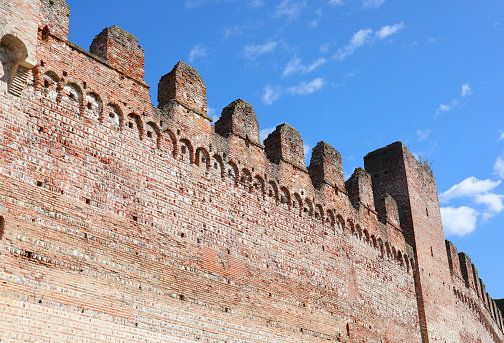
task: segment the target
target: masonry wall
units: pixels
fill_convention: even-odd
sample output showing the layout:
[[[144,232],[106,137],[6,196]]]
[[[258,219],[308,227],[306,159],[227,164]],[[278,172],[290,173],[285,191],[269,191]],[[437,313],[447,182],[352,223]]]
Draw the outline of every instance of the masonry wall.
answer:
[[[416,281],[417,265],[414,246],[406,239],[397,203],[389,195],[376,193],[371,175],[360,169],[344,184],[340,153],[323,142],[317,144],[309,168],[304,167],[302,138],[295,129],[283,124],[262,145],[258,138],[259,128],[252,106],[241,99],[230,104],[214,127],[206,112],[206,86],[196,70],[180,61],[159,83],[160,110],[151,105],[148,86],[143,80],[143,52],[133,36],[116,26],[105,30],[93,42],[94,55],[67,41],[68,28],[55,18],[68,16],[65,1],[42,1],[37,35],[36,66],[26,71],[26,81],[21,93],[13,95],[3,80],[0,98],[0,340],[7,342],[189,342],[200,341],[223,342],[422,342]],[[456,279],[452,270],[452,284],[448,285],[455,309],[469,325],[459,333],[469,341],[477,336],[484,342],[503,342],[502,327],[488,313],[492,307],[488,297],[481,296],[489,305],[480,312],[466,312],[458,297],[467,285],[463,278]],[[135,59],[127,65],[118,62],[126,55],[121,47],[134,51]],[[13,47],[0,45],[1,61],[8,61]],[[458,337],[441,337],[448,341],[459,342]]]

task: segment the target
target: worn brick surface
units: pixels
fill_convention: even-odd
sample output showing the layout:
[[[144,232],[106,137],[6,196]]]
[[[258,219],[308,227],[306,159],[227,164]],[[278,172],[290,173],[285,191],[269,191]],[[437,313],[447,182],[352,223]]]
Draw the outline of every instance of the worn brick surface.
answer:
[[[502,317],[470,262],[463,265],[455,246],[444,241],[433,175],[417,162],[400,142],[366,156],[366,170],[360,169],[344,184],[340,153],[322,141],[316,145],[310,166],[305,168],[302,138],[294,128],[281,124],[262,145],[259,139],[259,127],[252,106],[241,99],[230,104],[214,127],[206,111],[206,87],[197,70],[180,61],[159,83],[159,109],[152,106],[143,75],[143,51],[134,36],[117,27],[106,28],[93,42],[91,53],[67,41],[69,9],[65,1],[1,0],[0,89],[0,342],[397,342],[503,342]]]

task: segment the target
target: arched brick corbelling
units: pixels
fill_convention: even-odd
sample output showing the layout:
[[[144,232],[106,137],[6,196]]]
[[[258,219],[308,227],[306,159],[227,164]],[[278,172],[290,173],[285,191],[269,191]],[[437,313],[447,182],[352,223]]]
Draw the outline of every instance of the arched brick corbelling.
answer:
[[[374,234],[372,234],[371,237],[371,243],[373,247],[373,248],[377,248],[377,242],[376,238]]]
[[[119,129],[122,131],[124,127],[125,119],[124,111],[122,107],[118,103],[112,102],[108,102],[106,107],[109,108],[115,108],[117,111],[118,116],[119,114]]]
[[[277,203],[279,200],[279,194],[278,187],[276,182],[272,180],[268,182],[268,192],[267,196],[273,198]]]
[[[205,170],[208,170],[210,167],[210,155],[206,148],[202,147],[198,147],[196,150],[196,154],[195,159],[196,165],[201,167],[204,163],[204,166]],[[204,157],[204,162],[203,160]]]
[[[54,87],[55,96],[53,100],[58,102],[58,99],[61,95],[61,79],[57,73],[51,69],[47,69],[43,74],[41,72],[40,80],[40,85],[38,89],[40,92],[41,90],[46,98],[50,92],[52,87]],[[46,81],[51,84],[46,88]]]
[[[363,233],[363,237],[366,243],[369,243],[370,241],[370,236],[366,228],[365,230],[364,228]]]
[[[348,220],[346,221],[349,228],[351,234],[354,235],[355,235],[355,227],[352,219],[348,218],[350,219],[346,219]]]
[[[301,214],[303,210],[303,201],[301,197],[298,193],[294,193],[293,196],[293,206],[295,209],[296,207],[300,214]]]
[[[142,140],[143,136],[143,123],[142,119],[137,113],[133,112],[132,112],[128,114],[126,118],[128,119],[131,118],[135,121],[138,132],[139,139]],[[130,128],[125,128],[128,129]]]
[[[287,205],[287,206],[291,206],[292,205],[292,201],[290,191],[284,186],[283,185],[280,189],[281,196],[281,203],[283,203]],[[282,199],[283,196],[285,199],[286,200]]]
[[[170,137],[171,143],[171,147],[166,146],[168,147],[167,148],[171,149],[171,154],[173,158],[176,158],[178,153],[178,142],[176,136],[174,132],[167,128],[162,131],[161,138],[161,146],[164,146],[166,141],[167,141],[166,136]]]
[[[402,254],[400,250],[398,250],[397,253],[397,260],[401,266],[403,265],[403,261]]]
[[[148,121],[146,124],[146,126],[151,128],[156,136],[155,139],[155,145],[156,149],[159,149],[161,145],[161,134],[158,124],[153,121]],[[147,136],[147,133],[146,134]]]
[[[75,88],[76,92],[78,93],[78,97],[77,102],[78,103],[79,115],[82,116],[84,108],[84,94],[80,85],[76,80],[71,79],[67,79],[63,84],[62,91],[63,95],[70,99],[70,94],[65,91],[65,88],[69,88],[71,87]]]
[[[226,163],[227,166],[226,171],[226,175],[230,178],[234,185],[236,185],[238,184],[239,176],[238,168],[236,163],[231,160]],[[231,168],[231,170],[229,169],[227,168]]]
[[[223,178],[225,177],[225,173],[224,164],[221,156],[217,154],[214,154],[212,158],[214,161],[213,165],[211,167],[220,171],[220,177]],[[218,165],[218,168],[215,168],[215,163],[219,164]]]
[[[253,186],[260,195],[262,197],[266,196],[265,195],[265,183],[264,178],[260,175],[256,174],[254,177],[254,182]]]
[[[310,217],[314,215],[314,208],[313,203],[311,199],[307,197],[305,197],[304,202],[305,206],[303,208],[303,213],[305,213]]]
[[[385,250],[388,258],[391,258],[391,254],[392,254],[390,246],[391,245],[387,242],[385,242]]]
[[[336,222],[335,216],[333,210],[329,209],[327,211],[327,221],[332,228],[334,229],[335,225],[335,220]]]
[[[249,191],[251,191],[252,176],[251,172],[247,168],[243,168],[240,173],[239,178],[241,186],[242,185]]]
[[[45,67],[40,67],[41,69],[41,73],[42,77],[47,76],[51,77],[51,78],[55,79],[55,82],[60,83],[62,79],[55,70]]]
[[[88,103],[87,97],[89,96],[93,96],[96,98],[100,105],[100,109],[98,113],[98,117],[97,120],[102,123],[103,119],[104,105],[103,107],[104,102],[102,98],[97,92],[93,90],[88,87],[87,91],[83,95],[83,113],[85,113],[89,110],[87,106],[88,106],[87,101]]]
[[[340,213],[338,216],[337,214],[337,218],[336,220],[337,224],[341,231],[342,232],[346,231],[345,230],[345,221],[342,215]]]
[[[324,223],[324,211],[322,205],[318,204],[315,204],[314,207],[314,214],[315,218],[321,220],[322,223]]]
[[[194,152],[192,143],[186,138],[180,138],[178,141],[180,146],[185,145],[188,150],[189,156],[189,163],[194,163]],[[183,153],[182,148],[181,147],[180,152],[182,155]]]

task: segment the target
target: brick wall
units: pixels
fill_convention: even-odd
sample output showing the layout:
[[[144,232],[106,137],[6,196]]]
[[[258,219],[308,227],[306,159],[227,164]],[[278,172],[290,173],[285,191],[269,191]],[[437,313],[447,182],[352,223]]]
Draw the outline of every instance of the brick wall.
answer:
[[[16,96],[3,87],[0,99],[0,284],[0,339],[6,342],[177,342],[202,341],[225,342],[421,342],[419,304],[427,308],[431,303],[417,302],[419,273],[418,261],[426,261],[422,251],[409,240],[408,225],[417,225],[403,215],[400,196],[377,194],[373,173],[358,169],[345,186],[339,153],[325,143],[318,143],[309,168],[304,167],[302,138],[295,129],[283,124],[261,145],[253,106],[240,99],[227,106],[215,129],[206,113],[206,87],[198,71],[180,61],[159,83],[159,110],[151,105],[147,86],[143,81],[143,52],[134,37],[115,27],[104,30],[95,40],[90,53],[66,40],[64,25],[49,31],[41,24],[67,14],[65,1],[42,2],[36,52],[37,66],[28,72],[22,92]],[[452,305],[446,314],[472,323],[464,330],[434,321],[427,323],[441,339],[454,342],[479,336],[482,341],[502,342],[504,336],[480,298],[476,311],[464,311],[463,295],[470,291],[463,280],[452,275],[441,230],[443,252],[436,250],[447,283],[440,296]],[[429,286],[424,299],[438,301],[433,289]],[[0,46],[2,62],[10,54],[8,45]],[[135,56],[127,66],[120,61],[130,52]],[[428,191],[415,193],[423,199],[435,190],[435,183]],[[430,209],[436,218],[437,202],[429,198]]]

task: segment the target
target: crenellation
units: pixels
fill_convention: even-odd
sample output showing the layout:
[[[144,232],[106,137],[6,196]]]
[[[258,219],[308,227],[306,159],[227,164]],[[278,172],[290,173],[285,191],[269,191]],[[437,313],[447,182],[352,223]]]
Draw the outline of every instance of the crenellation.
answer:
[[[181,61],[159,81],[158,108],[151,105],[147,86],[143,81],[143,52],[135,37],[114,25],[96,36],[89,53],[67,41],[65,0],[44,1],[35,21],[39,26],[35,68],[27,74],[18,94],[0,94],[1,129],[5,138],[0,179],[0,248],[3,252],[0,303],[9,303],[9,311],[1,311],[2,332],[14,341],[18,333],[30,342],[49,336],[59,341],[71,341],[65,329],[79,327],[79,339],[100,342],[107,340],[148,341],[193,339],[226,341],[289,342],[361,341],[380,342],[456,341],[460,335],[468,341],[503,342],[501,319],[468,257],[464,279],[456,247],[443,238],[434,176],[399,142],[366,155],[366,170],[358,168],[344,184],[340,153],[323,141],[314,148],[309,168],[305,168],[304,143],[298,131],[283,123],[261,144],[257,119],[251,104],[239,99],[226,106],[214,127],[207,113],[206,85],[197,71]],[[464,284],[477,280],[488,309]],[[12,49],[4,44],[0,53],[2,61],[12,59]],[[23,319],[15,329],[7,324]],[[53,315],[61,319],[54,328]]]
[[[449,240],[445,240],[446,247],[447,253],[450,269],[452,276],[457,278],[461,280],[463,279],[463,273],[461,268],[461,264],[459,259],[459,255],[457,247],[450,241]]]
[[[321,141],[313,148],[310,163],[307,169],[313,184],[317,189],[321,189],[323,185],[327,185],[336,189],[339,191],[344,191],[345,189],[341,156],[339,152],[331,146],[325,142]]]
[[[105,29],[95,37],[90,47],[89,51],[104,60],[112,66],[138,80],[142,81],[144,77],[144,51],[140,46],[136,37],[117,26],[113,26]]]
[[[305,162],[303,141],[298,131],[287,124],[282,124],[277,126],[275,130],[264,140],[265,151],[266,155],[273,164],[288,163],[300,170],[306,171]]]
[[[357,211],[361,211],[361,204],[366,209],[373,211],[375,210],[374,205],[375,207],[371,179],[371,175],[361,168],[357,168],[349,179],[345,182],[345,186],[350,200],[352,204]]]
[[[262,145],[260,141],[259,124],[255,113],[251,105],[239,98],[224,108],[220,118],[215,124],[215,132],[223,136],[227,137],[231,134],[234,134],[244,140],[246,144],[254,144],[262,149]]]

